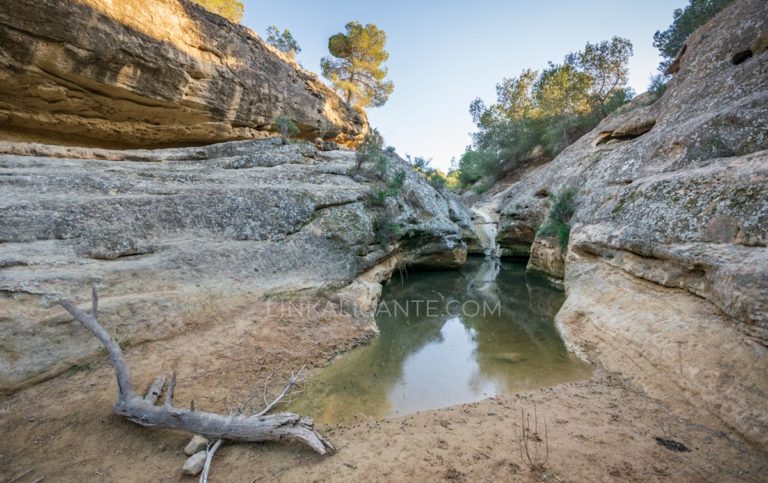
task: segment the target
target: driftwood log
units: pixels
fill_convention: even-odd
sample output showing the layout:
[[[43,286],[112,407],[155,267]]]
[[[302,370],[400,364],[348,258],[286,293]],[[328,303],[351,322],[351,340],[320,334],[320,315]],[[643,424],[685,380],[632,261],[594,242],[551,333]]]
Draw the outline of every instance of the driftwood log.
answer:
[[[92,295],[92,308],[89,314],[66,300],[59,300],[60,304],[101,342],[108,352],[111,364],[116,374],[118,386],[118,397],[114,407],[115,413],[143,426],[175,429],[205,436],[211,439],[246,442],[293,441],[302,443],[323,456],[334,451],[333,445],[314,429],[314,423],[311,418],[291,413],[266,414],[273,404],[264,411],[252,416],[240,415],[225,415],[192,409],[173,407],[173,394],[176,382],[175,372],[171,377],[166,390],[165,402],[161,405],[155,405],[165,383],[165,377],[161,376],[156,379],[145,396],[137,395],[132,386],[130,372],[119,345],[97,320],[98,297],[94,287]]]

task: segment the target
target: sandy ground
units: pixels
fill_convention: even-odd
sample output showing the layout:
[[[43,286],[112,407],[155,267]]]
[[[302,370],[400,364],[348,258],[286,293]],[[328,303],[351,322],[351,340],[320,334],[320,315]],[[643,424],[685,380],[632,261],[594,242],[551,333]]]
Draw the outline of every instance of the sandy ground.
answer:
[[[591,380],[388,420],[320,427],[338,448],[337,453],[324,459],[298,446],[286,444],[232,444],[223,446],[215,458],[210,480],[214,482],[303,481],[765,481],[768,474],[768,456],[754,450],[708,418],[701,418],[682,406],[673,408],[646,396],[617,375],[597,367]],[[0,480],[30,483],[42,477],[44,482],[105,481],[197,481],[180,473],[188,434],[142,428],[117,417],[111,411],[117,385],[105,359],[90,367],[74,368],[70,373],[0,399]],[[371,335],[370,326],[342,313],[306,320],[291,313],[265,313],[263,306],[254,306],[238,315],[229,323],[126,350],[136,387],[145,388],[158,373],[177,369],[179,378],[175,401],[180,405],[193,399],[197,408],[222,411],[254,392],[271,373],[273,381],[306,363],[311,371]],[[535,408],[547,431],[540,422],[538,461],[543,463],[543,470],[531,471],[518,443],[521,410],[531,411]],[[683,442],[691,452],[675,452],[656,443],[656,436]],[[535,436],[528,440],[531,452],[538,445]],[[547,441],[549,457],[544,461]]]

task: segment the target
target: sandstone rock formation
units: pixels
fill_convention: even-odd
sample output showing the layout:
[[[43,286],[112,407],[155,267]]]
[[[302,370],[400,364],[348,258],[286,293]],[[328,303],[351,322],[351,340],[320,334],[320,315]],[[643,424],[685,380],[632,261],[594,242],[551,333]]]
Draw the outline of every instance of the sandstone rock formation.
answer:
[[[677,71],[665,94],[658,101],[644,94],[565,150],[551,163],[529,170],[518,181],[478,201],[485,210],[499,213],[501,247],[533,247],[531,267],[565,278],[569,298],[557,319],[586,356],[638,378],[643,386],[663,397],[679,391],[756,443],[768,447],[768,342],[768,101],[768,3],[758,0],[737,0],[689,38]],[[535,236],[550,206],[547,195],[565,187],[578,187],[570,244],[564,261],[555,243]]]
[[[348,143],[367,129],[366,121],[309,72],[263,42],[255,33],[185,0],[0,0],[0,139],[115,148],[181,146],[264,137],[277,115],[291,117],[307,139],[324,138]]]
[[[99,350],[98,345],[52,302],[61,297],[84,302],[93,283],[101,295],[102,324],[128,344],[169,337],[197,326],[226,323],[228,315],[270,292],[347,284],[361,274],[383,264],[387,272],[399,265],[458,266],[467,256],[461,233],[471,229],[469,211],[439,193],[395,155],[390,156],[390,169],[407,172],[401,195],[387,199],[385,208],[370,205],[373,177],[356,171],[353,151],[324,152],[307,143],[285,144],[275,138],[261,141],[239,141],[204,147],[150,151],[96,151],[111,161],[87,159],[95,150],[46,146],[47,156],[0,155],[0,318],[0,390],[7,391],[56,374],[93,357]],[[351,297],[362,305],[378,295],[376,283],[387,274],[368,277],[351,285]],[[391,238],[383,238],[379,232],[382,223],[398,226]],[[17,152],[32,152],[40,147],[16,148]]]

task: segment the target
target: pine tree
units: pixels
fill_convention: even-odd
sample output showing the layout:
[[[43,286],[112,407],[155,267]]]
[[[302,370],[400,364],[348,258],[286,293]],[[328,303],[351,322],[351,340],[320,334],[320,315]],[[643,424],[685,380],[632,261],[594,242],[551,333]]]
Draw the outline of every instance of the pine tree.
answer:
[[[267,43],[294,58],[297,53],[301,52],[301,48],[288,29],[284,29],[282,32],[274,25],[267,28]]]
[[[388,99],[394,88],[394,84],[385,78],[387,74],[387,68],[381,66],[390,56],[385,50],[386,34],[374,24],[362,25],[357,22],[349,22],[345,27],[347,33],[339,33],[330,37],[328,46],[331,57],[324,57],[321,61],[322,74],[330,80],[337,92],[352,106],[359,109],[382,106]]]

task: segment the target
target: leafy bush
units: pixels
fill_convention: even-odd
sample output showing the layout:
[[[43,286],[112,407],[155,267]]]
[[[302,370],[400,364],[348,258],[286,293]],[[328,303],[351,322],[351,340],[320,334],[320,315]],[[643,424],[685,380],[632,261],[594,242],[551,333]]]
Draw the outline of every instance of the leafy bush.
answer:
[[[371,192],[368,198],[368,202],[370,206],[385,206],[386,200],[390,195],[390,190],[378,187],[374,187]]]
[[[494,182],[494,178],[486,178],[472,186],[472,190],[479,194],[485,193],[493,186]]]
[[[462,156],[459,162],[460,169],[458,177],[460,185],[464,187],[472,185],[484,177],[492,176],[495,172],[497,168],[497,162],[494,156],[488,151],[476,151],[468,149]]]
[[[389,167],[389,159],[382,151],[381,155],[377,156],[374,163],[374,171],[377,175],[382,181],[386,181],[387,179]]]
[[[299,129],[290,117],[280,115],[276,118],[273,123],[274,128],[279,132],[284,140],[290,139],[290,138],[299,134],[300,133]]]
[[[390,190],[394,190],[399,193],[402,189],[404,185],[406,177],[406,172],[400,168],[396,173],[394,177],[388,181],[387,185]]]
[[[402,170],[398,170],[395,176],[387,181],[386,187],[377,186],[373,187],[369,196],[368,201],[371,206],[385,206],[387,198],[399,196],[403,189],[406,173]]]
[[[448,182],[446,177],[441,175],[440,171],[436,171],[436,172],[427,177],[427,179],[431,186],[438,191],[443,191],[446,187]]]
[[[393,222],[390,217],[384,214],[373,219],[374,238],[374,242],[378,244],[388,244],[393,242],[399,238],[403,231],[403,227],[398,223]]]
[[[389,158],[388,154],[389,150],[385,151],[382,149],[383,143],[383,139],[377,130],[375,129],[366,135],[363,141],[357,149],[356,154],[356,170],[361,171],[364,163],[373,163],[373,171],[379,180],[379,186],[375,186],[372,190],[368,200],[370,205],[375,206],[385,206],[387,197],[396,197],[401,193],[406,179],[406,172],[400,168],[391,178],[389,175]]]
[[[561,251],[564,252],[567,248],[569,240],[570,230],[570,221],[575,211],[575,202],[576,190],[572,188],[564,188],[556,193],[550,194],[551,206],[548,212],[546,219],[539,229],[538,234],[542,236],[552,236],[556,238]]]
[[[656,75],[651,77],[651,82],[648,88],[648,92],[653,96],[654,100],[661,98],[666,91],[668,79],[664,74],[660,73]]]
[[[386,156],[382,149],[383,143],[383,139],[377,129],[374,129],[365,136],[362,143],[356,148],[356,169],[360,171],[364,163],[373,163],[377,165],[386,162]]]
[[[423,176],[430,184],[434,188],[439,191],[456,184],[456,179],[450,179],[446,174],[439,170],[431,167],[432,160],[430,159],[418,156],[416,157],[411,157],[410,155],[406,155],[406,159],[415,171]]]

